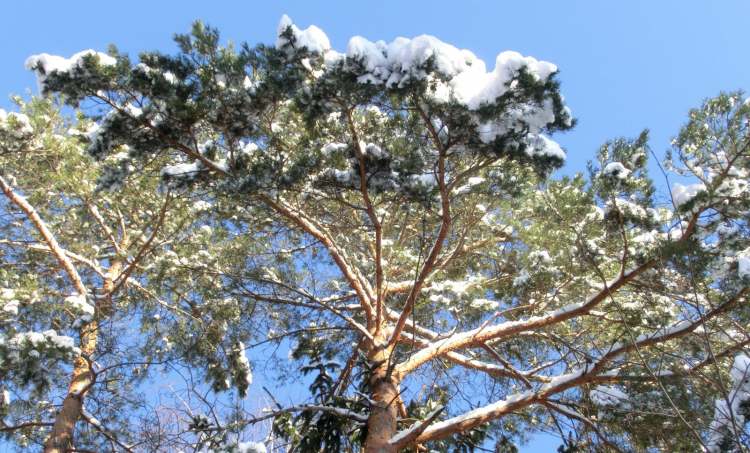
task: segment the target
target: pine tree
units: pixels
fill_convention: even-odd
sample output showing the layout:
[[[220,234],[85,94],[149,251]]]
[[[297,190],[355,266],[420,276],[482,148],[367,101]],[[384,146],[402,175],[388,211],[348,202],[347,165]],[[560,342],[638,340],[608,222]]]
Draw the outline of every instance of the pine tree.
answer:
[[[90,429],[79,430],[75,445],[96,450],[121,449],[139,439],[138,415],[152,403],[137,390],[154,368],[180,365],[210,369],[207,379],[214,388],[225,390],[231,386],[244,396],[252,376],[241,343],[249,337],[238,330],[228,331],[225,325],[253,309],[253,303],[240,296],[231,298],[205,269],[229,268],[253,248],[252,240],[234,238],[222,225],[214,226],[196,214],[211,207],[202,201],[158,189],[158,175],[130,176],[117,192],[98,191],[96,184],[113,178],[103,165],[119,165],[127,153],[111,156],[101,165],[95,164],[84,152],[80,137],[92,133],[92,121],[66,119],[50,101],[36,100],[29,104],[19,103],[24,113],[0,113],[3,151],[0,155],[0,187],[4,193],[0,229],[0,253],[4,263],[0,271],[0,302],[2,306],[0,344],[3,431],[22,448],[47,441],[47,451],[66,451],[71,447],[76,421],[85,422]]]
[[[549,135],[575,126],[551,64],[511,52],[500,53],[492,70],[471,53],[426,36],[383,43],[351,38],[346,53],[337,53],[317,26],[302,30],[284,16],[274,46],[221,45],[218,31],[196,22],[190,35],[178,35],[179,54],[143,53],[137,65],[113,47],[108,54],[86,51],[67,59],[44,54],[31,57],[26,65],[37,72],[42,90],[87,113],[80,126],[97,124],[80,137],[96,163],[81,164],[76,174],[91,171],[98,179],[99,195],[134,215],[145,200],[152,204],[148,238],[154,216],[176,233],[208,225],[217,247],[210,256],[227,261],[195,269],[196,281],[173,266],[133,266],[141,254],[123,251],[120,265],[144,273],[133,281],[160,300],[174,297],[179,303],[172,320],[145,321],[146,307],[138,315],[155,333],[167,327],[180,358],[221,391],[227,378],[243,393],[248,386],[245,340],[294,341],[289,357],[310,380],[310,400],[290,408],[277,403],[266,416],[234,411],[195,416],[188,422],[198,450],[266,449],[262,445],[238,443],[238,431],[273,418],[270,437],[302,451],[469,451],[494,442],[497,451],[513,451],[526,434],[552,429],[564,440],[561,451],[610,450],[741,451],[747,443],[750,370],[747,296],[750,273],[748,168],[750,164],[750,106],[740,93],[723,94],[692,111],[662,169],[667,178],[678,178],[667,196],[659,195],[648,172],[648,133],[604,144],[584,175],[554,179],[549,174],[564,163],[565,152]],[[80,330],[80,347],[44,352],[44,360],[59,360],[61,352],[77,355],[73,382],[99,348],[87,345],[90,326],[140,305],[127,297],[110,309],[105,277],[79,288],[74,274],[76,306],[85,306],[91,288],[102,288]],[[10,156],[26,156],[23,136],[34,127],[18,114],[6,115],[1,142]],[[195,248],[176,239],[167,247],[145,238],[150,260],[166,253],[189,268]],[[75,421],[88,418],[80,408],[63,430],[52,429],[45,450],[60,451],[70,445]],[[48,242],[41,247],[58,257],[58,271],[40,286],[60,288],[65,255]],[[193,200],[211,207],[185,216],[166,208],[174,200]],[[63,223],[61,210],[78,203],[66,200],[44,217]],[[219,323],[205,326],[192,319],[208,311]],[[82,402],[85,393],[71,389],[67,397]],[[130,274],[114,279],[115,289],[122,289]],[[215,358],[216,345],[225,345],[223,357]],[[98,239],[112,235],[102,226]]]

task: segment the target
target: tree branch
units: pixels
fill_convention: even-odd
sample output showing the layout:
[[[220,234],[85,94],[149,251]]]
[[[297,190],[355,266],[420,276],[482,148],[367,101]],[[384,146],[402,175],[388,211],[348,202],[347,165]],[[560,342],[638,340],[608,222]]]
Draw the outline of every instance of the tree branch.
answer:
[[[417,105],[419,113],[432,135],[439,150],[437,177],[441,201],[441,225],[434,243],[430,252],[414,282],[403,306],[401,314],[394,327],[388,346],[392,347],[397,343],[406,322],[412,311],[415,302],[427,277],[431,272],[451,228],[450,195],[446,181],[446,167],[447,149],[442,145],[432,124],[424,111]]]
[[[41,218],[34,207],[22,196],[15,192],[2,176],[0,176],[0,188],[5,195],[9,200],[23,211],[35,227],[70,279],[79,295],[86,296],[87,291],[76,269],[66,254],[64,249],[60,246],[55,237]]]

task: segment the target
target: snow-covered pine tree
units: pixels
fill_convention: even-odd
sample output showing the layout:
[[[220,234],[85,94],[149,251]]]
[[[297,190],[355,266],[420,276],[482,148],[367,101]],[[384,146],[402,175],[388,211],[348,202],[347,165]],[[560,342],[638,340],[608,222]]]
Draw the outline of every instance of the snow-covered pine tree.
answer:
[[[138,64],[113,49],[107,54],[84,52],[67,59],[43,54],[28,59],[44,93],[59,93],[68,104],[85,106],[99,128],[88,136],[88,153],[105,163],[114,155],[122,156],[101,182],[117,195],[147,165],[159,164],[163,190],[209,200],[235,212],[229,231],[237,237],[263,238],[262,246],[221,282],[229,292],[241,288],[269,313],[265,333],[274,341],[295,338],[290,356],[302,372],[314,375],[306,404],[272,409],[274,435],[287,439],[286,447],[312,451],[470,450],[493,441],[499,451],[512,451],[524,434],[552,429],[564,439],[563,450],[742,450],[747,443],[748,377],[750,250],[748,231],[749,106],[739,93],[721,95],[691,113],[664,166],[665,176],[679,178],[668,198],[659,197],[647,172],[647,136],[604,144],[586,176],[548,180],[549,172],[562,164],[566,154],[548,135],[574,126],[560,93],[554,65],[512,52],[501,53],[490,71],[478,57],[428,36],[384,42],[352,37],[344,54],[333,50],[326,35],[315,26],[302,30],[284,16],[274,46],[221,46],[217,31],[197,23],[190,35],[177,36],[180,54],[143,53]],[[228,425],[205,420],[204,429],[233,431],[268,418],[237,415]]]
[[[156,398],[141,391],[150,378],[172,374],[172,389],[184,396],[196,390],[189,381],[183,386],[174,376],[187,369],[203,369],[210,387],[218,391],[233,388],[243,396],[252,378],[242,345],[254,327],[249,323],[255,302],[240,294],[229,295],[217,276],[233,267],[248,268],[244,258],[254,247],[251,236],[235,237],[224,227],[199,214],[212,207],[206,202],[168,191],[158,192],[159,175],[141,166],[115,192],[97,191],[96,182],[111,182],[119,173],[127,148],[96,165],[84,152],[81,139],[97,132],[90,120],[65,118],[54,104],[39,99],[25,105],[19,101],[21,112],[0,112],[0,188],[3,194],[0,204],[0,327],[0,392],[0,433],[23,452],[45,444],[45,451],[70,451],[74,438],[76,448],[91,451],[133,451],[133,444],[150,451],[162,450],[152,408]],[[207,408],[178,401],[177,394],[159,402],[159,420],[171,422],[168,411],[186,408],[205,412]],[[196,435],[184,421],[173,433],[181,444],[196,445]]]

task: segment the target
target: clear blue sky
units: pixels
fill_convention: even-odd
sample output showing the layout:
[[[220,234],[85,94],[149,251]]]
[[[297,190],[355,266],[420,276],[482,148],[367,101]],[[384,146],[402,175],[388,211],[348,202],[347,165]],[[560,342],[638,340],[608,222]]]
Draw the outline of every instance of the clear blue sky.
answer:
[[[564,173],[581,170],[601,143],[617,136],[634,136],[646,126],[652,130],[652,147],[660,156],[686,117],[687,110],[723,90],[750,89],[750,0],[556,1],[408,1],[346,2],[301,1],[280,3],[241,1],[133,1],[5,1],[0,8],[0,59],[3,63],[0,73],[0,108],[13,107],[7,96],[12,93],[25,95],[36,90],[33,76],[22,67],[27,55],[44,52],[68,56],[82,49],[104,50],[111,42],[132,56],[143,50],[173,51],[172,34],[186,31],[196,18],[220,28],[225,40],[272,43],[279,18],[285,12],[302,28],[314,23],[327,33],[336,49],[344,50],[350,36],[361,35],[373,40],[429,33],[458,47],[470,49],[491,67],[498,52],[512,49],[559,65],[562,90],[579,123],[575,130],[555,138],[566,147],[570,158]],[[523,451],[553,451],[558,443],[541,439]]]

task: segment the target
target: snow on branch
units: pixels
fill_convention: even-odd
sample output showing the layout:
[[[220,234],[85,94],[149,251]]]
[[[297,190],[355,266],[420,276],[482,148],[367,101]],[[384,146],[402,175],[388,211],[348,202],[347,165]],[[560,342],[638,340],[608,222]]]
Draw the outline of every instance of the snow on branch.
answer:
[[[405,430],[398,432],[395,436],[390,439],[390,444],[398,448],[402,448],[410,443],[415,439],[442,413],[445,408],[443,405],[440,405],[432,411],[422,420],[415,422],[412,426]]]
[[[750,404],[750,355],[743,353],[735,357],[730,373],[732,386],[725,398],[716,400],[714,418],[710,426],[710,434],[708,442],[708,451],[712,453],[727,450],[735,433],[742,432],[746,423],[750,420],[750,412],[747,408]]]
[[[2,176],[0,176],[0,189],[10,201],[22,210],[35,227],[59,262],[62,267],[71,280],[79,295],[85,297],[87,292],[82,280],[75,267],[70,260],[64,249],[60,246],[55,237],[41,218],[34,207],[21,195],[15,192]]]
[[[32,70],[37,73],[39,87],[44,89],[47,77],[51,74],[62,74],[81,69],[87,60],[92,61],[101,66],[113,66],[117,64],[117,60],[107,54],[89,49],[78,52],[68,58],[44,53],[30,56],[26,59],[25,64],[26,69]]]
[[[584,302],[569,305],[542,315],[516,321],[509,321],[492,326],[482,326],[476,329],[453,335],[433,343],[428,347],[417,352],[396,366],[396,372],[403,376],[435,357],[457,349],[472,345],[478,345],[490,340],[505,337],[529,330],[540,328],[565,321],[574,317],[586,314],[592,309],[607,298],[610,294],[624,286],[655,263],[650,261],[621,275],[602,286],[597,292]]]
[[[81,255],[68,250],[64,250],[65,255],[71,259],[86,266],[102,278],[105,274],[99,263],[94,260],[92,260]],[[16,241],[4,240],[6,239],[0,239],[0,244],[7,244],[13,246],[22,247],[30,250],[49,253],[54,253],[48,246],[40,242]]]
[[[657,344],[689,334],[709,320],[724,312],[728,308],[743,300],[749,289],[745,288],[729,300],[693,321],[681,321],[669,328],[661,329],[653,334],[640,336],[632,343],[614,346],[602,356],[583,367],[575,369],[567,373],[551,377],[548,381],[535,390],[529,390],[511,395],[504,399],[434,424],[425,429],[422,434],[417,437],[415,441],[422,442],[444,438],[456,432],[463,432],[512,412],[533,404],[546,402],[548,397],[585,383],[592,382],[603,373],[607,374],[607,379],[612,381],[613,375],[604,371],[605,366],[616,358],[635,349]]]
[[[357,412],[347,409],[333,406],[317,405],[309,404],[311,405],[298,405],[269,412],[265,415],[253,418],[245,421],[244,424],[254,424],[277,416],[281,414],[288,413],[311,411],[316,411],[332,413],[338,416],[350,419],[363,424],[367,422],[367,417]]]
[[[476,359],[472,357],[453,351],[444,354],[445,359],[454,364],[467,368],[483,372],[495,376],[517,378],[525,381],[529,380],[546,381],[546,377],[536,375],[532,373],[514,369],[507,364],[500,365]],[[438,337],[437,334],[431,332],[427,329],[408,323],[405,330],[414,334],[412,335],[401,336],[400,342],[414,345],[423,348],[430,347],[430,341]],[[394,316],[389,309],[389,318]],[[427,333],[427,338],[421,338]]]

